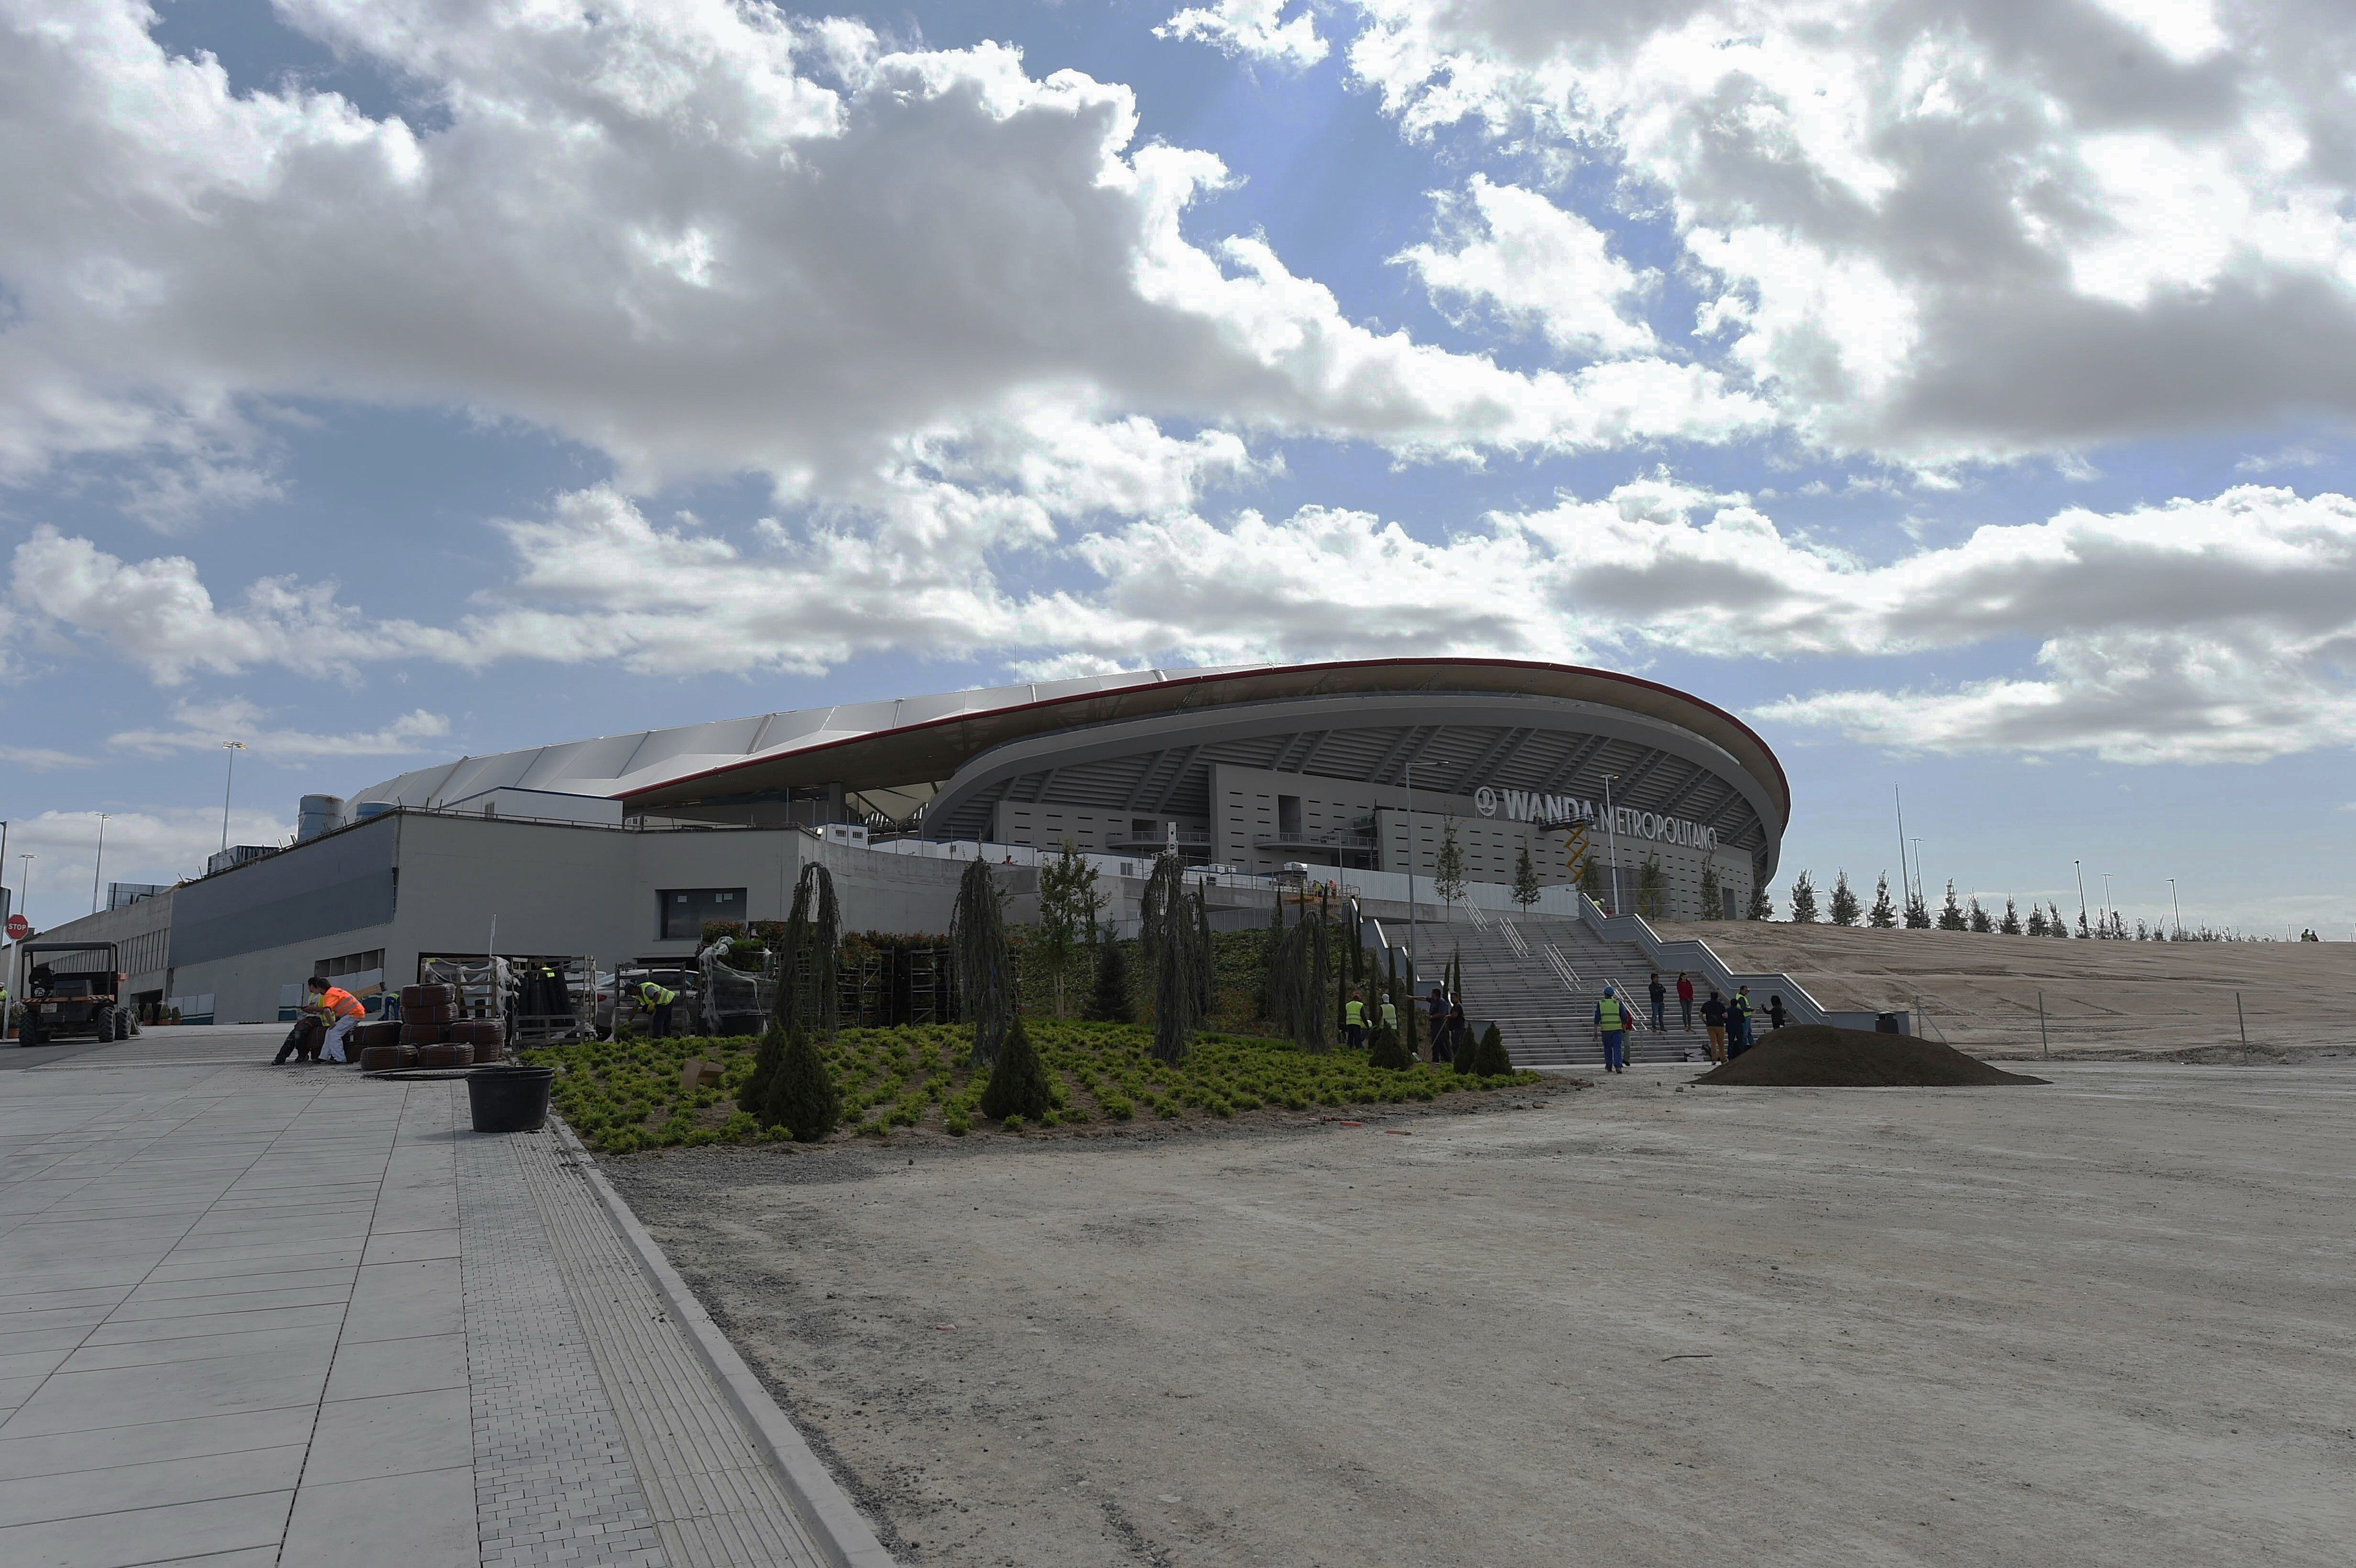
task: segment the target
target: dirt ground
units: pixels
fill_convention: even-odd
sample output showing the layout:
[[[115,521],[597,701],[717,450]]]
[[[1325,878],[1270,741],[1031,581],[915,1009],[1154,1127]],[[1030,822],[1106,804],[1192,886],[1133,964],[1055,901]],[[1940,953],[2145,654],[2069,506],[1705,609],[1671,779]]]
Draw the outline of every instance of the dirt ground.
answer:
[[[2356,1246],[2351,1232],[2356,1061],[2276,1065],[2055,1064],[2053,1087],[1922,1090],[1680,1090],[1683,1074],[1654,1070],[1480,1114],[1410,1113],[1356,1129],[1248,1130],[884,1150],[709,1150],[607,1162],[618,1186],[907,1563],[1012,1565],[1182,1564],[2137,1564],[2344,1563],[2356,1527]]]
[[[1690,924],[1655,922],[1663,936],[1707,940],[1735,970],[1788,972],[1829,1008],[1921,1008],[1927,1035],[1984,1056],[2038,1055],[2040,994],[2051,1047],[2057,1054],[2094,1059],[2160,1055],[2227,1059],[2239,1058],[2244,1025],[2254,1055],[2276,1058],[2356,1051],[2356,943],[2081,941],[1985,934],[1747,921]]]

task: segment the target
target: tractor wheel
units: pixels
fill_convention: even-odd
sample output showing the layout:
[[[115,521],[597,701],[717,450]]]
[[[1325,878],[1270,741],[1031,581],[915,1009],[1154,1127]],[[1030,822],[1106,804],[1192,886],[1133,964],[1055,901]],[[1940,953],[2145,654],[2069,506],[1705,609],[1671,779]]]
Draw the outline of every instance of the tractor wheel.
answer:
[[[100,1010],[96,1019],[95,1037],[100,1044],[111,1043],[114,1038],[113,1016],[111,1010]]]

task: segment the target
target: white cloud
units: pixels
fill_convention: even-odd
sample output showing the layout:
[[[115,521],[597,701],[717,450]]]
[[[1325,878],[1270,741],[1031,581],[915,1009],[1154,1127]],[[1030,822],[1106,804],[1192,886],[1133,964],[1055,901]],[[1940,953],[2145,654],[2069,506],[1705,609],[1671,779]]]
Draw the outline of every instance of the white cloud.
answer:
[[[209,703],[176,703],[173,711],[174,729],[147,728],[119,732],[108,737],[110,746],[157,757],[182,751],[214,751],[231,739],[241,741],[260,759],[286,762],[326,757],[408,755],[426,748],[423,744],[449,735],[447,719],[419,708],[371,731],[351,730],[316,732],[270,727],[271,713],[242,699],[231,698]]]
[[[1655,280],[1611,253],[1605,236],[1579,214],[1560,209],[1537,193],[1473,176],[1465,203],[1441,197],[1441,217],[1454,249],[1425,244],[1410,247],[1393,259],[1413,267],[1438,302],[1453,297],[1488,307],[1510,323],[1537,328],[1558,349],[1584,354],[1619,355],[1657,351],[1660,346],[1649,327],[1630,314],[1638,295]]]
[[[47,771],[68,768],[92,767],[94,759],[72,753],[44,747],[0,746],[0,760],[37,771]]]
[[[1008,442],[1043,417],[1117,431],[1128,422],[1361,439],[1412,455],[1734,438],[1764,427],[1769,411],[1710,371],[1650,361],[1608,377],[1526,374],[1359,324],[1255,237],[1199,247],[1180,228],[1194,198],[1229,178],[1211,156],[1137,140],[1132,91],[1066,70],[1035,81],[1010,48],[892,53],[857,23],[810,24],[721,0],[447,8],[427,0],[288,0],[284,19],[410,86],[436,116],[423,130],[294,88],[234,92],[218,64],[166,56],[137,0],[0,0],[0,265],[13,317],[0,342],[0,478],[23,478],[71,454],[127,454],[155,466],[132,502],[158,521],[267,493],[270,419],[293,398],[456,406],[530,422],[611,454],[630,489],[701,473],[766,472],[788,499],[851,498],[912,441]]]
[[[418,652],[451,652],[452,639],[400,619],[369,623],[356,610],[337,601],[334,583],[301,584],[292,578],[263,578],[248,587],[240,605],[219,608],[190,558],[175,555],[129,563],[44,524],[15,549],[8,587],[19,639],[42,636],[65,647],[96,644],[165,685],[180,684],[196,672],[232,673],[262,663],[316,675],[348,675],[359,661]]]
[[[2011,456],[2194,427],[2248,427],[2301,409],[2356,412],[2356,60],[2344,5],[2308,0],[2218,7],[2170,0],[1921,5],[1916,0],[1629,0],[1570,6],[1542,0],[1355,0],[1365,23],[1346,48],[1350,65],[1412,135],[1470,121],[1517,153],[1619,161],[1629,190],[1665,209],[1708,294],[1697,328],[1765,388],[1794,427],[1816,446],[1924,464]]]
[[[1289,22],[1280,18],[1289,0],[1218,0],[1214,5],[1183,7],[1153,31],[1158,38],[1203,41],[1231,54],[1296,67],[1305,67],[1324,59],[1330,47],[1316,32],[1313,15],[1305,4]]]
[[[43,929],[91,913],[94,877],[102,901],[104,882],[166,884],[201,874],[206,859],[220,847],[224,821],[219,807],[148,809],[111,811],[104,827],[103,861],[99,860],[100,821],[90,811],[46,811],[11,822],[6,882],[17,898],[12,907],[24,910]],[[270,812],[240,808],[231,812],[228,824],[230,843],[283,844],[292,839],[293,823]],[[26,866],[17,856],[31,852],[29,900],[24,899]]]
[[[1981,527],[1962,540],[1874,562],[1788,532],[1745,494],[1707,491],[1664,474],[1428,540],[1366,512],[1308,507],[1279,520],[1248,510],[1221,524],[1179,504],[1138,521],[1115,514],[1069,549],[1060,586],[1007,586],[1006,564],[1046,559],[1076,500],[1010,490],[984,495],[911,473],[899,498],[862,528],[768,520],[741,541],[689,523],[660,524],[611,487],[571,493],[541,516],[499,523],[516,558],[514,575],[450,628],[335,616],[341,662],[430,657],[473,669],[506,660],[619,664],[650,673],[824,670],[863,654],[908,651],[1070,671],[1171,659],[1212,662],[1429,651],[1478,651],[1618,662],[1662,649],[1706,658],[1869,659],[1976,651],[1979,664],[2034,647],[2034,670],[1904,691],[1844,690],[1795,696],[1762,711],[1782,722],[1837,728],[1868,744],[1929,749],[2087,750],[2125,761],[2250,760],[2356,742],[2356,499],[2256,486],[2111,513],[2072,508],[2040,522]],[[166,679],[200,632],[246,622],[217,611],[185,561],[112,565],[122,579],[174,583],[179,631],[121,649]],[[237,729],[331,750],[336,737],[266,729],[268,715],[235,704],[181,710],[179,730],[127,732],[124,746],[199,746]],[[298,638],[249,639],[218,667],[317,668],[317,651]],[[440,718],[420,711],[354,743],[394,753],[439,736]],[[51,553],[70,559],[87,542],[52,539]]]

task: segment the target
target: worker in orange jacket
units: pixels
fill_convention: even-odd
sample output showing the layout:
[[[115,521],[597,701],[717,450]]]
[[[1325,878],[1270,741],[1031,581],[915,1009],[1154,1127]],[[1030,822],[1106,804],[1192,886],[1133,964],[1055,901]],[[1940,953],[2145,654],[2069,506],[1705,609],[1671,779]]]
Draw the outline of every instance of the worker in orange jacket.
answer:
[[[326,978],[315,976],[309,982],[313,1006],[319,1014],[326,1031],[321,1055],[322,1059],[340,1064],[348,1060],[345,1047],[354,1028],[366,1013],[363,1005],[350,992],[331,984]]]

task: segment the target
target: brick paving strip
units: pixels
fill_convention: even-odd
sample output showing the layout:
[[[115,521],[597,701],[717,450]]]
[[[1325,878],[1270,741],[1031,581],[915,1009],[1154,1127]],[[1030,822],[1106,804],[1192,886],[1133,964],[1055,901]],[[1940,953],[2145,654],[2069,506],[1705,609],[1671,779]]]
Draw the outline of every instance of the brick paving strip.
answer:
[[[676,1311],[659,1285],[677,1279],[561,1133],[487,1138],[470,1132],[462,1084],[366,1082],[336,1069],[263,1067],[280,1029],[155,1030],[109,1048],[48,1053],[0,1045],[0,1563],[82,1568],[202,1563],[213,1568],[449,1568],[534,1563],[887,1568],[890,1561],[758,1389],[691,1301]]]

